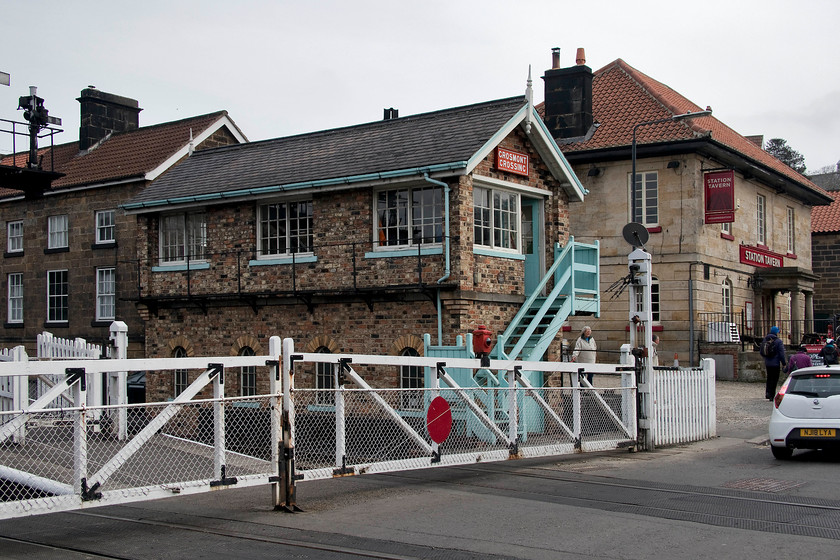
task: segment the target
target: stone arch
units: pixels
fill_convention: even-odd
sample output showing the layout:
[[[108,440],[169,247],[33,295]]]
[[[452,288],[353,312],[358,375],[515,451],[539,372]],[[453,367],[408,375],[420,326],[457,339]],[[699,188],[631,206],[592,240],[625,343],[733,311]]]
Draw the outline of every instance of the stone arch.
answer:
[[[304,352],[308,353],[312,353],[316,352],[318,348],[323,347],[327,348],[332,353],[338,353],[339,347],[335,341],[330,337],[326,335],[319,335],[310,340],[304,348]]]
[[[250,347],[256,355],[261,355],[264,353],[261,345],[257,338],[251,335],[242,335],[235,340],[230,349],[230,355],[238,356],[244,347]]]
[[[407,347],[415,349],[420,357],[424,356],[424,346],[423,341],[421,338],[414,335],[403,335],[398,338],[391,346],[389,350],[389,355],[401,355],[402,351]]]
[[[195,353],[193,345],[190,340],[183,336],[179,335],[169,340],[167,344],[169,352],[169,356],[173,355],[175,349],[180,346],[184,349],[188,357],[193,357]]]

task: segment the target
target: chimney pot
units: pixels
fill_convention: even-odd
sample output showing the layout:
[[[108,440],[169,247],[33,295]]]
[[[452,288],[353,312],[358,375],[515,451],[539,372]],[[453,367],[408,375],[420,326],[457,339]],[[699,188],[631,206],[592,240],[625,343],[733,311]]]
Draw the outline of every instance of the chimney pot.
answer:
[[[579,65],[584,65],[586,62],[585,56],[585,52],[584,48],[580,47],[582,48],[577,48],[576,59],[576,64]]]
[[[560,47],[555,47],[551,49],[552,53],[552,69],[560,69]]]

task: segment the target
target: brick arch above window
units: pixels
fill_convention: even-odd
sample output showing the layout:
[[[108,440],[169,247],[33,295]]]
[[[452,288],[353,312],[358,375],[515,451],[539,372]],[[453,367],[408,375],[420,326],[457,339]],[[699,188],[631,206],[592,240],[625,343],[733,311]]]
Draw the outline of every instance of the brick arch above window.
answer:
[[[327,348],[332,353],[338,353],[339,347],[335,341],[330,337],[326,335],[319,335],[309,341],[304,348],[304,352],[310,353],[314,353],[320,348]]]
[[[185,351],[187,357],[191,357],[195,355],[193,344],[185,337],[180,335],[169,340],[167,346],[169,350],[169,354],[172,355],[177,347],[182,347]]]
[[[414,335],[403,335],[398,338],[391,346],[389,350],[389,355],[401,355],[404,349],[408,347],[415,349],[417,352],[418,356],[424,356],[424,345],[422,339]]]
[[[232,345],[230,351],[230,355],[235,356],[240,355],[242,349],[248,347],[252,349],[256,355],[262,355],[263,353],[262,347],[258,340],[253,335],[243,335],[238,337]]]

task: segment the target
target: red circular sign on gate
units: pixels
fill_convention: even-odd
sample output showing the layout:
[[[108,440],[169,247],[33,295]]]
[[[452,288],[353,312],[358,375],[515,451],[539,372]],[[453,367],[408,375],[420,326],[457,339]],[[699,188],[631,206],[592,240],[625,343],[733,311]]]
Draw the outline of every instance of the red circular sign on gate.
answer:
[[[427,413],[426,426],[432,441],[439,444],[444,442],[450,434],[452,426],[452,417],[450,405],[443,397],[439,396],[431,401]]]

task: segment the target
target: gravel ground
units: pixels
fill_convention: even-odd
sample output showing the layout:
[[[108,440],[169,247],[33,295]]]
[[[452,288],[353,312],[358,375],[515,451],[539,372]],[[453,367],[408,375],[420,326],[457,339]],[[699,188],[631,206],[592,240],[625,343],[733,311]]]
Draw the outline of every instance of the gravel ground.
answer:
[[[765,386],[763,382],[745,382],[716,380],[717,430],[719,436],[727,437],[763,429],[766,430],[772,410],[773,403],[764,399],[764,392]]]

